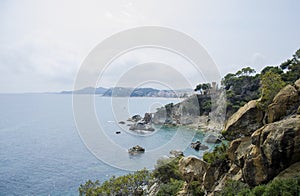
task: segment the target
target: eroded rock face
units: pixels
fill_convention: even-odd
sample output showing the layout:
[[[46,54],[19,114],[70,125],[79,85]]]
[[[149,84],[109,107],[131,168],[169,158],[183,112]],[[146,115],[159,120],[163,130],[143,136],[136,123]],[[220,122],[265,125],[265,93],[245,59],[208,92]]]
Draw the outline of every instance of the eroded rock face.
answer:
[[[242,167],[244,164],[244,155],[250,150],[251,142],[251,137],[243,137],[245,138],[240,138],[235,140],[230,143],[227,153],[228,153],[228,158],[229,158],[231,162],[240,167]]]
[[[143,119],[146,124],[151,123],[152,117],[153,116],[149,113],[145,113],[144,118]]]
[[[298,163],[295,163],[289,167],[278,174],[274,179],[284,179],[298,177],[300,176],[300,162],[296,162]]]
[[[288,85],[279,91],[279,92],[274,98],[272,103],[268,107],[268,123],[271,123],[279,120],[286,116],[291,114],[296,113],[297,109],[298,109],[300,98],[297,90],[294,86],[290,85]]]
[[[299,79],[295,82],[295,86],[299,93],[300,91],[300,79]]]
[[[252,133],[263,125],[264,112],[257,108],[257,102],[256,100],[252,100],[246,104],[230,117],[227,123],[226,122],[225,130],[223,133],[224,137],[229,140],[233,140],[242,137],[246,136],[250,136]]]
[[[300,115],[294,115],[287,119],[283,120],[273,123],[267,125],[256,131],[252,136],[252,144],[249,149],[242,158],[244,163],[241,165],[244,179],[250,185],[254,186],[262,183],[267,182],[273,178],[283,170],[288,167],[293,163],[300,161]]]
[[[229,166],[227,162],[225,160],[217,165],[210,165],[207,170],[207,171],[204,176],[203,183],[203,185],[204,189],[210,192],[211,191],[218,185],[220,178],[221,180],[228,171],[229,170]]]
[[[207,170],[208,166],[209,165],[205,162],[197,158],[192,156],[187,156],[189,157],[183,157],[179,162],[179,171],[183,177],[187,182],[191,182],[189,181],[194,180],[201,182],[200,183],[203,181],[203,177]]]

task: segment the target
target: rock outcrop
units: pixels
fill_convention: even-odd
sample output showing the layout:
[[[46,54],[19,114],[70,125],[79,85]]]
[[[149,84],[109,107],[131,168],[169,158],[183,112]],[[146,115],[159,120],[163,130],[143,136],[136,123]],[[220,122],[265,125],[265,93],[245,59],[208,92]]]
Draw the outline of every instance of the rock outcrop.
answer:
[[[214,152],[206,157],[214,157],[214,159],[207,158],[210,164],[198,159],[194,157],[184,157],[179,160],[179,171],[185,183],[179,195],[187,195],[188,191],[188,187],[194,180],[201,184],[201,187],[209,196],[222,191],[228,181],[240,181],[247,184],[251,187],[267,183],[274,179],[279,179],[299,176],[300,168],[300,79],[292,85],[288,85],[279,91],[265,112],[257,107],[257,100],[250,101],[230,117],[222,133],[225,138],[231,141],[227,149]],[[200,148],[201,142],[195,142],[191,145],[196,149]],[[214,137],[214,142],[219,137]]]
[[[223,132],[223,136],[227,139],[231,140],[246,136],[250,136],[252,133],[263,125],[264,112],[257,107],[257,100],[252,100],[239,109],[236,113],[231,116],[225,126],[225,131]]]
[[[295,86],[299,93],[300,91],[300,79],[299,79],[295,82]]]
[[[203,179],[203,188],[210,193],[216,193],[222,190],[228,180],[242,181],[251,186],[256,186],[268,182],[277,176],[277,178],[283,178],[289,176],[299,175],[300,167],[300,115],[294,115],[282,120],[268,124],[255,131],[250,137],[243,137],[232,141],[229,146],[227,153],[228,160],[214,165],[209,165]]]
[[[145,113],[144,118],[143,119],[146,124],[151,123],[152,119],[152,115],[149,113]]]
[[[218,163],[216,164],[211,164],[207,169],[207,171],[203,177],[203,185],[204,189],[208,191],[208,192],[212,192],[219,182],[229,170],[229,166],[227,161],[218,161]]]
[[[193,142],[191,144],[191,148],[195,149],[197,151],[201,150],[205,150],[209,149],[209,147],[203,144],[200,144],[202,143],[198,140],[199,141]]]
[[[137,114],[138,115],[135,115],[128,119],[127,121],[136,122],[140,121],[141,119],[142,121],[142,117],[141,116]]]
[[[273,123],[269,124],[256,131],[251,137],[252,141],[252,145],[250,145],[248,150],[242,158],[243,162],[242,166],[243,176],[246,182],[250,185],[254,186],[263,183],[267,182],[273,178],[277,175],[284,169],[288,167],[293,163],[300,161],[300,116],[298,115]]]
[[[151,125],[143,123],[144,122],[139,122],[132,124],[129,128],[129,130],[136,131],[149,131],[151,132],[156,130],[151,126]]]
[[[217,165],[210,165],[204,177],[203,188],[210,193],[220,192],[228,180],[242,181],[251,186],[255,186],[266,183],[275,178],[285,178],[299,175],[300,167],[300,98],[300,80],[297,80],[294,85],[288,85],[282,89],[275,97],[265,113],[256,107],[258,101],[251,101],[241,108],[233,116],[229,118],[223,133],[227,139],[232,140],[227,151],[227,162]],[[268,117],[267,124],[263,124],[263,119]]]
[[[293,86],[291,85],[287,85],[287,86],[280,90],[280,91],[274,98],[272,103],[268,107],[268,123],[271,123],[279,120],[286,116],[296,113],[297,110],[300,102],[300,98],[297,89]]]
[[[195,150],[199,151],[201,144],[202,143],[198,140],[199,141],[193,142],[191,144],[191,148],[195,149]]]
[[[194,180],[198,181],[202,183],[204,174],[206,173],[208,166],[209,165],[205,162],[195,157],[191,156],[187,157],[184,157],[180,159],[179,164],[179,171],[183,177],[187,182],[194,181]]]
[[[151,126],[152,119],[152,115],[149,113],[145,113],[145,115],[143,119],[140,115],[135,115],[127,120],[135,123],[128,125],[130,126],[129,129],[130,130],[143,133],[143,131],[152,132],[156,130]]]

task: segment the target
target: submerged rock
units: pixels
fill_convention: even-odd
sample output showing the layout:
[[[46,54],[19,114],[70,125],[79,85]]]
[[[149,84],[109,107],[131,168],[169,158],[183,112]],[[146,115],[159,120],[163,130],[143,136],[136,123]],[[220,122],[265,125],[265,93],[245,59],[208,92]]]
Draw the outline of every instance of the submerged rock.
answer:
[[[144,122],[139,122],[137,123],[136,123],[130,126],[129,129],[130,130],[134,131],[137,130],[151,131],[151,132],[156,130],[151,126],[151,125],[143,123]]]
[[[171,150],[170,153],[171,156],[169,157],[175,157],[175,158],[184,156],[183,152],[181,151],[175,150]]]
[[[221,143],[222,141],[220,138],[214,135],[210,135],[204,140],[208,143]]]
[[[144,153],[145,151],[146,150],[142,147],[138,145],[137,145],[133,147],[128,150],[128,153],[132,155],[141,154],[139,153]]]
[[[192,142],[191,144],[191,148],[192,148],[198,151],[200,149],[201,143],[199,140],[195,142]]]
[[[128,121],[137,122],[141,120],[143,118],[139,115],[135,115],[133,116],[126,121]]]
[[[201,150],[205,150],[209,149],[209,147],[203,144],[200,144],[202,143],[198,140],[199,141],[193,142],[191,144],[191,148],[195,149],[197,151]]]
[[[201,144],[199,150],[205,150],[209,149],[209,147],[203,144]]]

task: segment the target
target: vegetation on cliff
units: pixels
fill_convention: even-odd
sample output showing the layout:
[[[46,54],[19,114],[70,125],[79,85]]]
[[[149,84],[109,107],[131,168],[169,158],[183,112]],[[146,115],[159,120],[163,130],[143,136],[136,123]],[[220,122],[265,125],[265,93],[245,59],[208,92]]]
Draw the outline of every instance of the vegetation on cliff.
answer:
[[[145,169],[143,170],[137,171],[132,174],[128,174],[123,176],[117,177],[112,177],[108,180],[104,182],[101,185],[98,180],[94,182],[90,180],[88,181],[84,184],[79,186],[79,194],[82,195],[94,196],[101,195],[117,195],[121,196],[134,195],[142,195],[139,193],[143,193],[142,186],[148,185],[153,178],[151,172]]]
[[[227,181],[225,186],[222,190],[218,195],[227,196],[281,196],[286,195],[295,196],[299,195],[300,191],[300,176],[295,178],[279,179],[272,180],[272,181],[265,185],[260,185],[253,188],[250,187],[246,184],[242,182],[238,181],[233,181],[231,180]]]
[[[226,92],[228,104],[227,110],[231,113],[235,112],[228,120],[223,134],[230,142],[228,146],[224,144],[218,146],[211,152],[204,153],[203,160],[192,157],[185,157],[181,156],[159,160],[153,172],[144,170],[131,174],[111,179],[103,183],[88,181],[85,185],[81,185],[79,189],[81,195],[125,195],[161,195],[204,195],[210,193],[218,195],[300,195],[300,175],[291,176],[291,172],[299,175],[300,165],[292,166],[300,162],[300,65],[299,60],[300,50],[298,50],[293,57],[277,67],[268,66],[259,74],[255,74],[254,70],[248,67],[233,74],[227,74],[221,82]],[[202,100],[210,100],[210,87],[202,84],[195,87],[202,93],[186,100],[180,104],[168,104],[164,108],[168,120],[173,123],[173,116],[177,115],[174,111],[184,106],[187,114],[201,115],[208,111],[195,110],[194,104],[208,103]],[[278,178],[283,171],[289,174],[289,178]]]

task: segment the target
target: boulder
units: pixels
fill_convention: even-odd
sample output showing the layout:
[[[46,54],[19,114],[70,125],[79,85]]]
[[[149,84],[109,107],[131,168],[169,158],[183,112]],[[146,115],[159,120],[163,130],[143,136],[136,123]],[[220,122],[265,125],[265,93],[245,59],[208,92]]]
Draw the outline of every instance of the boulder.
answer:
[[[252,142],[251,137],[242,137],[244,138],[240,138],[233,141],[229,144],[229,147],[227,151],[228,157],[231,162],[240,167],[242,167],[244,163],[243,156],[249,151],[249,147],[250,147]]]
[[[300,115],[295,115],[286,119],[269,124],[265,126],[253,133],[251,137],[252,145],[250,145],[248,150],[247,150],[242,158],[243,159],[242,170],[244,179],[249,185],[254,186],[270,181],[272,179],[282,171],[294,163],[300,161]]]
[[[297,89],[291,85],[287,85],[282,89],[279,92],[274,98],[272,103],[268,106],[268,123],[271,123],[279,120],[286,116],[291,114],[296,113],[297,110],[299,106],[300,97],[299,97]]]
[[[130,121],[137,122],[141,120],[143,118],[139,115],[135,115],[128,119],[128,121]]]
[[[125,124],[125,122],[124,121],[120,121],[119,124]]]
[[[138,145],[137,145],[133,147],[128,150],[128,153],[132,155],[137,155],[138,154],[146,152],[144,151],[146,150],[142,147]]]
[[[144,118],[143,119],[146,124],[151,123],[152,119],[152,115],[149,113],[145,113]]]
[[[209,149],[209,147],[203,144],[201,144],[199,150],[205,150]]]
[[[155,130],[151,125],[147,124],[143,123],[145,122],[139,122],[132,124],[129,128],[129,130],[136,131],[136,130],[149,131],[155,131]]]
[[[184,157],[180,159],[179,164],[179,171],[180,173],[187,182],[191,182],[193,180],[199,181],[201,184],[203,181],[203,177],[207,170],[208,166],[209,165],[205,162],[197,158],[192,156],[187,156],[189,157]]]
[[[170,153],[170,157],[175,157],[175,158],[184,156],[183,152],[181,151],[175,150],[171,150]]]
[[[199,141],[193,142],[191,144],[191,148],[195,149],[195,150],[199,151],[201,144],[202,143],[198,140]]]
[[[222,141],[220,138],[214,135],[210,135],[204,140],[208,143],[221,143]]]
[[[227,161],[223,161],[218,164],[214,165],[210,165],[207,169],[207,171],[204,176],[203,181],[203,185],[205,189],[206,190],[210,192],[214,190],[214,189],[218,184],[218,182],[228,171],[230,169]]]
[[[257,107],[257,100],[252,100],[246,104],[242,107],[235,113],[229,118],[225,126],[225,130],[222,133],[225,138],[229,140],[233,140],[244,136],[250,136],[252,133],[263,125],[264,112]]]

